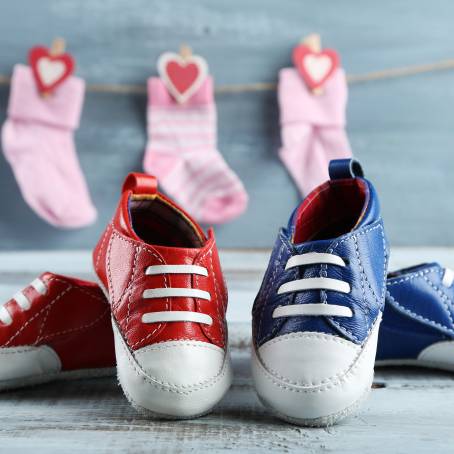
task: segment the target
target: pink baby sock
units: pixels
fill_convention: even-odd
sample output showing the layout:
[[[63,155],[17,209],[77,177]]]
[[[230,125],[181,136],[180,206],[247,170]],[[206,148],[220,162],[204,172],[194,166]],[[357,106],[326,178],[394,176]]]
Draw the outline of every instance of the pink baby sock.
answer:
[[[230,169],[217,149],[216,110],[213,98],[213,80],[209,76],[199,90],[185,104],[179,105],[169,94],[161,79],[154,77],[148,80],[148,130],[149,138],[143,164],[145,171],[156,176],[164,190],[200,222],[211,224],[225,223],[237,217],[246,209],[248,197],[243,185],[235,173]]]
[[[4,154],[11,165],[24,199],[37,214],[51,224],[58,227],[73,228],[84,226],[93,222],[96,217],[96,211],[91,201],[89,193],[77,159],[72,132],[78,127],[84,95],[84,81],[76,77],[70,77],[50,95],[44,98],[38,92],[30,68],[23,65],[16,65],[13,73],[7,120],[3,126],[2,139]]]
[[[345,130],[345,112],[347,97],[347,88],[345,74],[342,69],[338,69],[325,84],[321,95],[313,95],[295,68],[285,68],[280,71],[279,78],[278,94],[280,113],[282,147],[279,151],[280,157],[296,184],[302,195],[306,195],[317,186],[328,179],[328,164],[331,159],[344,158],[351,156],[351,150]]]

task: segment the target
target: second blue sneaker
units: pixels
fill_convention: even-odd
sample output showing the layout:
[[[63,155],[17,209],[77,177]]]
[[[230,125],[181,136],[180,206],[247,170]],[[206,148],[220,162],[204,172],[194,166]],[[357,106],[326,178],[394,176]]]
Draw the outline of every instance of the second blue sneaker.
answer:
[[[372,184],[364,178],[361,168],[356,160],[332,160],[329,168],[330,180],[317,188],[297,207],[290,219],[288,226],[280,231],[262,284],[253,306],[253,376],[259,399],[278,417],[297,424],[312,426],[324,426],[333,424],[351,413],[368,394],[372,383],[379,325],[384,304],[388,256],[388,246],[383,227],[377,195]]]
[[[443,268],[437,263],[427,263],[393,272],[388,275],[386,302],[379,338],[376,361],[376,365],[406,365],[435,368],[454,371],[454,272],[447,268]]]

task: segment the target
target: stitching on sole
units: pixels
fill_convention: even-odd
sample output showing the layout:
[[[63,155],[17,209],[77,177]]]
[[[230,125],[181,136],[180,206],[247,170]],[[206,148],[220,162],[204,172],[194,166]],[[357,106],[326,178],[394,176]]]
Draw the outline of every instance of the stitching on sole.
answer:
[[[194,385],[186,386],[173,385],[163,382],[161,382],[146,374],[137,363],[127,348],[115,322],[115,328],[120,338],[120,343],[128,361],[134,370],[135,374],[144,381],[155,388],[167,392],[185,395],[189,395],[194,392],[204,390],[212,387],[224,377],[228,370],[229,355],[226,351],[225,355],[223,365],[218,375],[203,382]]]

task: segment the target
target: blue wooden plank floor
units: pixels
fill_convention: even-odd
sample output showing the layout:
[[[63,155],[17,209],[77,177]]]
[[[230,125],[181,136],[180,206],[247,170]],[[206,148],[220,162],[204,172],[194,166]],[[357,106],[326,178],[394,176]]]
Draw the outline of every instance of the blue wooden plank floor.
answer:
[[[385,453],[402,454],[451,453],[453,444],[452,425],[454,414],[453,401],[446,396],[454,394],[454,379],[452,374],[414,369],[376,370],[375,382],[381,387],[372,391],[360,414],[345,421],[339,425],[323,429],[303,428],[290,425],[272,418],[260,404],[255,394],[250,373],[250,352],[246,349],[233,349],[234,383],[226,396],[210,415],[198,419],[185,421],[152,421],[145,419],[130,406],[114,378],[110,378],[61,382],[0,394],[0,453],[16,452],[37,454],[70,453],[191,453],[195,452],[222,453],[228,452],[261,454],[265,452],[288,453],[363,453],[380,454]]]
[[[437,453],[452,452],[453,441],[452,422],[454,418],[454,374],[426,370],[394,368],[377,370],[375,380],[379,387],[373,390],[361,413],[337,426],[324,429],[299,428],[273,419],[260,404],[255,394],[250,371],[250,345],[251,337],[250,310],[269,257],[269,251],[221,251],[221,259],[229,290],[229,340],[234,364],[234,383],[228,394],[210,415],[199,419],[177,422],[147,420],[135,412],[124,397],[114,378],[59,382],[28,389],[0,393],[0,453],[20,452],[37,454],[46,453],[181,453],[198,452],[219,453],[223,452],[248,453],[278,452],[293,453],[302,452],[319,453],[333,452],[365,453]],[[89,251],[62,251],[34,252],[0,252],[0,303],[8,299],[45,269],[84,278],[92,278]],[[454,268],[454,248],[396,248],[391,253],[391,269],[407,266],[419,261],[434,260]]]

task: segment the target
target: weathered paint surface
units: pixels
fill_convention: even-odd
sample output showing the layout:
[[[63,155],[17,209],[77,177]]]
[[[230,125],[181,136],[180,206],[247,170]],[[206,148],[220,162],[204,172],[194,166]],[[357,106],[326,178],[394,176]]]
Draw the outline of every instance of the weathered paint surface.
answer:
[[[436,453],[451,452],[454,441],[452,426],[454,419],[454,374],[416,369],[379,369],[374,382],[385,386],[373,390],[361,413],[339,425],[325,429],[309,429],[296,427],[276,420],[267,413],[256,397],[250,373],[250,309],[269,256],[269,251],[246,253],[221,251],[221,260],[226,273],[230,296],[229,309],[229,334],[234,366],[234,383],[227,395],[209,416],[189,421],[148,421],[135,412],[124,397],[114,378],[55,383],[17,391],[0,393],[0,452],[67,453],[145,453],[228,452],[261,454],[265,451],[291,453],[345,452],[354,453]],[[90,253],[86,252],[0,253],[0,302],[4,302],[45,268],[66,274],[90,278]],[[392,253],[391,269],[414,263],[418,260],[437,260],[454,268],[454,249],[414,249],[398,248]]]
[[[347,72],[353,74],[442,60],[453,56],[452,24],[453,2],[443,0],[435,7],[402,0],[369,3],[360,7],[355,0],[341,2],[288,0],[277,2],[232,0],[228,2],[194,1],[110,0],[106,2],[83,2],[75,0],[42,0],[38,2],[16,0],[2,5],[0,11],[0,74],[9,75],[14,64],[25,60],[27,49],[37,43],[49,43],[55,35],[63,35],[77,59],[78,73],[91,84],[144,84],[147,77],[155,73],[155,59],[163,50],[177,49],[182,41],[190,43],[196,51],[206,56],[218,85],[276,81],[278,69],[290,64],[290,48],[301,36],[313,31],[321,32],[325,44],[339,49]],[[454,245],[454,204],[451,196],[454,192],[454,70],[398,79],[378,81],[351,86],[348,113],[348,130],[354,150],[380,191],[387,230],[394,245]],[[146,140],[145,119],[146,96],[140,95],[87,93],[81,128],[75,133],[81,164],[99,211],[99,220],[93,227],[76,231],[59,231],[43,223],[24,203],[7,162],[0,156],[0,249],[73,248],[91,248],[114,209],[121,180],[128,171],[140,169]],[[222,247],[270,247],[278,229],[298,200],[298,193],[276,155],[280,142],[276,96],[274,92],[223,94],[217,97],[219,113],[219,148],[231,166],[242,178],[250,195],[249,211],[234,223],[216,229]],[[0,122],[5,118],[9,87],[0,86]]]
[[[198,452],[217,453],[221,452],[252,453],[274,452],[287,453],[327,453],[403,453],[451,452],[454,441],[452,430],[454,410],[450,396],[454,395],[454,380],[452,374],[411,369],[379,370],[374,381],[386,387],[373,390],[361,413],[336,426],[325,429],[311,429],[296,427],[274,419],[260,404],[255,394],[250,373],[250,356],[248,350],[233,350],[234,382],[230,391],[210,415],[190,421],[151,421],[145,419],[130,406],[114,378],[60,382],[0,394],[0,452],[67,453],[181,453]]]

